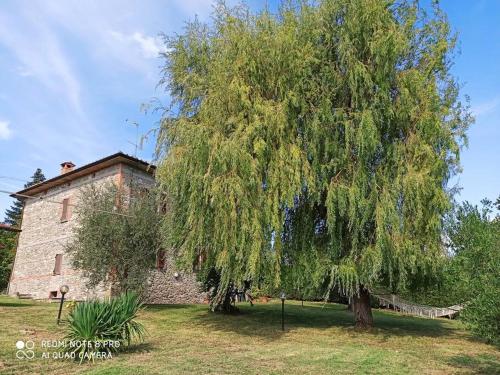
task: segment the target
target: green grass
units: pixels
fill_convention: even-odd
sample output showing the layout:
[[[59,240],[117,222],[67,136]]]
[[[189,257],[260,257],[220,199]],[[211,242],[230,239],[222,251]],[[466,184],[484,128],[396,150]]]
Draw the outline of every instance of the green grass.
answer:
[[[55,324],[57,305],[53,304],[25,301],[0,296],[0,373],[25,374],[134,374],[370,374],[500,374],[500,353],[498,349],[472,338],[457,321],[423,319],[403,316],[387,311],[374,311],[376,328],[369,332],[361,332],[352,328],[352,318],[343,305],[312,303],[306,303],[303,308],[296,302],[286,302],[286,330],[282,333],[280,324],[281,308],[279,303],[259,304],[253,307],[240,303],[241,315],[229,316],[209,313],[205,305],[167,306],[150,306],[139,316],[149,333],[145,342],[117,355],[113,359],[80,365],[70,361],[41,359],[40,340],[63,338],[64,328]],[[35,341],[37,358],[30,361],[16,359],[15,341],[29,339]]]

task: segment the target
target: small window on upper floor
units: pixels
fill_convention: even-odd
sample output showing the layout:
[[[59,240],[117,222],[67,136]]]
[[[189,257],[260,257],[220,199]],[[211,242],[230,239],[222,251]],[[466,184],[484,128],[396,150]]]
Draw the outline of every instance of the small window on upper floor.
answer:
[[[156,267],[159,270],[163,270],[165,267],[165,251],[161,250],[157,252]]]
[[[69,219],[71,214],[70,209],[70,202],[69,198],[64,198],[62,204],[62,210],[60,222],[67,222]]]
[[[55,259],[55,265],[53,273],[55,275],[60,275],[61,273],[62,262],[62,258],[63,254],[56,254]]]

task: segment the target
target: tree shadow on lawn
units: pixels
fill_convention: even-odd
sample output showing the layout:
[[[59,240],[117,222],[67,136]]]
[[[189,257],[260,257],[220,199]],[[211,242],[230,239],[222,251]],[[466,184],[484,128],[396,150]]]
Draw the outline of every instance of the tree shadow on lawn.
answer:
[[[500,374],[500,361],[491,355],[483,354],[478,356],[462,355],[454,356],[449,360],[449,364],[455,367],[463,368],[468,370],[475,374]]]
[[[133,354],[146,353],[151,352],[154,348],[154,346],[147,342],[148,337],[146,337],[144,342],[137,343],[133,343],[129,346],[125,346],[124,348],[119,351],[119,354]]]
[[[240,314],[218,314],[214,313],[198,314],[194,317],[199,323],[217,330],[270,339],[279,339],[287,331],[303,328],[323,328],[338,327],[355,332],[352,312],[348,312],[345,305],[331,304],[313,304],[307,303],[303,306],[295,303],[285,303],[285,332],[281,331],[281,304],[271,303],[267,304],[258,304],[253,307],[246,305],[239,304]],[[385,339],[393,335],[402,336],[424,336],[429,337],[452,336],[456,334],[456,330],[446,325],[442,319],[429,319],[406,316],[374,310],[374,328],[364,333],[378,336],[382,334]]]
[[[153,311],[172,310],[192,308],[196,305],[184,304],[146,304],[144,308],[148,311]]]
[[[36,304],[34,303],[29,303],[10,301],[0,301],[0,307],[29,307],[36,306]]]

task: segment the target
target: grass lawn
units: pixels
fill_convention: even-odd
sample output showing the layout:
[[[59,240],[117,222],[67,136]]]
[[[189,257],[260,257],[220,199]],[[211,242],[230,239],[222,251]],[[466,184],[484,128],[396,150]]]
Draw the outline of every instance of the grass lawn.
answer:
[[[352,318],[343,305],[314,303],[306,303],[303,308],[298,302],[289,301],[286,305],[286,330],[282,333],[280,323],[281,303],[258,304],[253,307],[240,303],[242,313],[233,317],[209,313],[205,305],[190,305],[150,306],[139,316],[149,332],[145,343],[118,354],[112,359],[81,365],[67,360],[41,359],[41,352],[55,349],[40,349],[41,340],[60,339],[64,334],[64,328],[55,324],[58,304],[27,301],[0,296],[0,374],[135,374],[375,374],[500,374],[500,350],[472,338],[457,321],[424,319],[398,315],[388,311],[374,311],[376,328],[369,332],[360,332],[352,328]],[[35,360],[16,359],[16,340],[31,340],[35,342]]]

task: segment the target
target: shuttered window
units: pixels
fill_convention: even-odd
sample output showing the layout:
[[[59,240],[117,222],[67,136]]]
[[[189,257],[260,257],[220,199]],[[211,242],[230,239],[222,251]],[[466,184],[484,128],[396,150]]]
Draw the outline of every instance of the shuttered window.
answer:
[[[59,275],[61,274],[62,258],[62,254],[56,254],[55,259],[55,265],[53,273],[55,275]]]
[[[64,200],[63,198],[62,207],[61,222],[65,222],[69,220],[70,212],[69,202],[69,198],[65,198]]]
[[[165,268],[165,253],[163,250],[159,250],[157,254],[157,260],[156,265],[157,269],[162,270]]]
[[[194,273],[201,271],[203,264],[206,260],[206,254],[204,251],[200,253],[197,258],[193,264],[193,272],[196,272]]]

